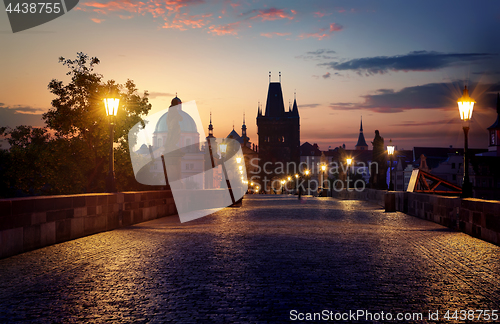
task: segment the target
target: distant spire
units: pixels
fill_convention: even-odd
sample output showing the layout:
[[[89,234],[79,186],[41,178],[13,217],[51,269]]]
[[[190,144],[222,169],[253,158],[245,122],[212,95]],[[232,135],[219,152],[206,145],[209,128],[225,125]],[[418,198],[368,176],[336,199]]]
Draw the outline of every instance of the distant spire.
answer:
[[[292,111],[292,116],[297,117],[299,117],[298,109],[296,99],[296,91],[294,91],[294,99]]]
[[[357,150],[364,150],[368,149],[368,146],[365,140],[363,132],[362,122],[362,118],[361,116],[360,131],[358,138],[358,141],[354,148]]]
[[[271,82],[271,71],[269,71],[269,82]]]
[[[234,119],[233,121],[233,131],[234,129]]]
[[[245,112],[243,112],[243,125],[245,125]]]
[[[294,89],[294,100],[296,100],[296,89]]]
[[[213,131],[212,118],[212,114],[210,111],[210,123],[208,128],[209,132],[208,133],[208,137],[213,137]]]
[[[281,72],[279,72],[279,81],[281,84]]]

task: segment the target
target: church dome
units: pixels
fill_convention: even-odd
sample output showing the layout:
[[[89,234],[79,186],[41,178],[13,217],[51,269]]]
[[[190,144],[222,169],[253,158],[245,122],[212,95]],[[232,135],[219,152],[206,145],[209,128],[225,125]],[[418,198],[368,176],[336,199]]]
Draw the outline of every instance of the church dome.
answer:
[[[173,98],[171,102],[171,106],[173,106],[178,105],[182,103],[181,99],[176,96],[176,97]]]
[[[182,117],[182,121],[179,122],[182,134],[183,133],[198,133],[196,124],[191,116],[187,113],[181,110],[178,111]],[[168,110],[166,113],[161,116],[156,125],[154,134],[155,133],[167,132],[168,128],[166,120],[167,120]]]

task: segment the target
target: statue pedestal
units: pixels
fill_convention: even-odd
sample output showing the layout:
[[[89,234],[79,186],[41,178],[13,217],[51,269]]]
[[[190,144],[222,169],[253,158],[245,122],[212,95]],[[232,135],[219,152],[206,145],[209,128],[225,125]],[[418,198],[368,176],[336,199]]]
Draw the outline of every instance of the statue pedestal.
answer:
[[[181,150],[177,149],[166,154],[162,156],[164,173],[167,186],[167,189],[170,189],[170,183],[176,181],[181,180],[182,162],[181,164],[182,158],[185,154]]]

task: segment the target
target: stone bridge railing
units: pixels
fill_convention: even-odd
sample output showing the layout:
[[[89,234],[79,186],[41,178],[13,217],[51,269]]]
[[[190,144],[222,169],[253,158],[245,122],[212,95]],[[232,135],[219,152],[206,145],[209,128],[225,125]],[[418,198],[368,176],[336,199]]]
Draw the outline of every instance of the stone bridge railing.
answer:
[[[367,189],[359,192],[354,190],[347,192],[346,190],[332,193],[334,197],[342,199],[367,200],[378,204],[384,207],[388,210],[394,209],[405,213],[409,215],[432,221],[451,228],[461,231],[470,235],[498,245],[500,245],[500,201],[492,201],[470,198],[463,199],[458,197],[449,197],[419,193],[395,191],[390,192],[381,190]]]
[[[171,215],[177,214],[171,191],[148,191],[142,192],[109,193],[35,197],[7,199],[0,199],[0,259],[42,247],[109,230]]]

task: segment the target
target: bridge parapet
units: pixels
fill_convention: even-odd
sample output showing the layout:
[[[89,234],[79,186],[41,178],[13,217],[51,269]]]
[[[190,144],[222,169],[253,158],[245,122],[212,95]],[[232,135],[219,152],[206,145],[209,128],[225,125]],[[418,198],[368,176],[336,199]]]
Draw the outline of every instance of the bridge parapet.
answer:
[[[495,244],[500,246],[500,201],[485,200],[470,198],[451,197],[419,193],[395,191],[390,192],[381,190],[370,189],[366,189],[360,192],[353,190],[349,192],[345,191],[334,192],[334,197],[341,199],[368,200],[381,206],[385,206],[386,196],[390,195],[394,196],[396,210],[414,216],[434,222]]]
[[[89,235],[158,218],[177,214],[171,191],[146,191],[144,192],[105,193],[71,195],[63,196],[48,196],[4,199],[0,199],[0,259],[35,249]]]

